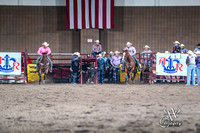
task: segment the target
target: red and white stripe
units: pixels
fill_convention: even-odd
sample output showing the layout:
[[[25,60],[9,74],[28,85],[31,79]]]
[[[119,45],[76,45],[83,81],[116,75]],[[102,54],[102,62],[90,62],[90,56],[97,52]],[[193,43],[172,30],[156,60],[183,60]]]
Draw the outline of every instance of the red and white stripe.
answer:
[[[91,28],[106,29],[113,29],[114,27],[114,0],[66,0],[67,19],[67,29],[87,29]]]

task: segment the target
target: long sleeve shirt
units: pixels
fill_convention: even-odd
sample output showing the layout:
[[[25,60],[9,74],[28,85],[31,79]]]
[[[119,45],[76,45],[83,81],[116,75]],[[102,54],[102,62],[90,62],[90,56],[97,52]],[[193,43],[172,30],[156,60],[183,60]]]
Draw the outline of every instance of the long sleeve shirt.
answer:
[[[196,48],[195,49],[193,52],[193,53],[197,53],[195,52],[200,51],[200,49]]]
[[[173,49],[172,53],[181,53],[180,50],[181,49],[180,46],[174,46]]]
[[[122,57],[120,56],[116,57],[118,56],[113,56],[111,60],[111,64],[115,66],[116,66],[120,65],[122,61]]]
[[[131,56],[136,54],[136,50],[135,47],[129,46],[131,47],[126,47],[128,51]]]
[[[41,47],[40,47],[37,53],[40,55],[42,55],[42,53],[47,53],[47,55],[51,54],[51,49],[48,47],[44,48],[43,46]]]
[[[199,67],[200,67],[200,56],[198,57],[196,57],[196,66]]]
[[[92,48],[92,49],[94,52],[99,51],[99,52],[102,51],[102,48],[100,44],[98,45],[94,44]]]
[[[97,59],[97,64],[99,69],[104,69],[105,67],[105,62],[103,58],[101,59]]]
[[[181,51],[179,52],[183,53],[187,53],[188,51],[188,49],[184,48],[179,50]]]
[[[150,58],[150,56],[152,52],[151,50],[144,50],[141,54],[142,57],[145,58]]]

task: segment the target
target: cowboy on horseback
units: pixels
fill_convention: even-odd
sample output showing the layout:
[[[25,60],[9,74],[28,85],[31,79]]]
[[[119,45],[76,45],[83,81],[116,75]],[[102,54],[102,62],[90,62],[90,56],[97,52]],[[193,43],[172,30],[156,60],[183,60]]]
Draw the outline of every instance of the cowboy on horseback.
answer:
[[[132,43],[128,42],[127,42],[126,46],[128,46],[124,48],[129,52],[129,54],[133,57],[131,58],[135,59],[136,62],[138,67],[138,70],[140,66],[138,61],[136,57],[135,58],[136,51],[135,47],[132,46]],[[124,54],[123,56],[122,69],[122,71],[126,70],[124,68],[125,61],[124,58]]]
[[[36,61],[36,66],[37,64],[36,68],[37,66],[37,72],[39,70],[38,66],[38,62],[40,62],[42,58],[43,53],[47,53],[47,57],[50,63],[50,70],[48,71],[52,72],[52,62],[50,58],[49,59],[48,55],[51,54],[51,50],[48,46],[50,45],[46,42],[44,42],[43,44],[42,42],[42,47],[40,47],[37,53],[40,55]]]

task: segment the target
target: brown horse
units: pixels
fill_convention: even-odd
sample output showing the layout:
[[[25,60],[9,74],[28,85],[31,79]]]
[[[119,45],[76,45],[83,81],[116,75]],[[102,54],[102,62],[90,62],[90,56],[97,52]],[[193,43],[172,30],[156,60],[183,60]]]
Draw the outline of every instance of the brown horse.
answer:
[[[45,79],[48,73],[49,69],[49,61],[47,57],[47,53],[43,53],[42,57],[38,64],[37,63],[38,67],[38,71],[39,79],[39,85],[41,82],[41,76],[43,72],[44,74],[44,78],[43,83],[45,83]]]
[[[126,79],[125,80],[127,84],[131,76],[131,79],[133,82],[137,72],[137,64],[135,59],[133,59],[133,57],[129,54],[128,50],[124,49],[123,52],[125,53],[124,60],[126,61],[125,66]],[[134,76],[131,75],[134,74]]]

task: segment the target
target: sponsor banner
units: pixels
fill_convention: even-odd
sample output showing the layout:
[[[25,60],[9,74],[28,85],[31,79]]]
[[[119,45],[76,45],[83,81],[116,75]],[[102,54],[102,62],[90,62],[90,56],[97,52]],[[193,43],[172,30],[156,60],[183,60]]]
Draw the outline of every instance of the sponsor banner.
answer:
[[[187,72],[186,59],[188,55],[187,54],[183,54],[177,53],[176,54],[170,53],[157,53],[156,66],[156,75],[164,75],[181,76],[186,76],[187,74]]]
[[[0,75],[21,75],[21,53],[15,52],[0,52]]]

